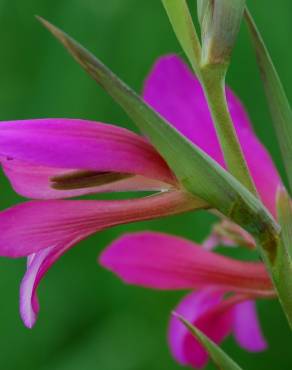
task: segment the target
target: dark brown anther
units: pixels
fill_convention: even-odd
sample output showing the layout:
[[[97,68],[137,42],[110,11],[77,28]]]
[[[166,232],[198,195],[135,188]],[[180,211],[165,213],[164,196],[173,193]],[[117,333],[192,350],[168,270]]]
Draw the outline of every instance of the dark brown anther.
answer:
[[[51,178],[51,187],[57,190],[69,190],[86,188],[100,186],[126,179],[133,176],[133,175],[125,173],[104,172],[84,171],[74,171],[61,175],[56,176]]]

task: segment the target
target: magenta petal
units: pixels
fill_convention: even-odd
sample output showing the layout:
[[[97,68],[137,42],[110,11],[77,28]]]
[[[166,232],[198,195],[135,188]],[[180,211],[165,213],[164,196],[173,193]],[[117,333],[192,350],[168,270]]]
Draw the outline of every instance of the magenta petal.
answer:
[[[217,343],[220,343],[225,337],[231,333],[233,322],[233,307],[228,305],[225,308],[222,300],[223,296],[222,292],[214,291],[211,289],[206,289],[190,294],[183,299],[175,310],[178,313],[201,330],[210,338]],[[170,321],[168,337],[171,351],[176,360],[183,365],[189,365],[198,368],[204,367],[208,361],[208,355],[199,342],[192,336],[188,330],[180,321],[177,317],[173,316]]]
[[[271,213],[276,217],[276,196],[277,190],[281,183],[281,180],[268,152],[259,141],[254,134],[247,130],[238,130],[238,136],[243,149],[248,166],[259,194],[264,204]]]
[[[145,83],[144,92],[144,99],[182,133],[219,163],[223,166],[224,164],[223,156],[219,145],[206,100],[200,84],[198,80],[180,58],[174,55],[170,55],[161,58],[156,62]],[[275,198],[277,188],[281,181],[274,165],[269,155],[263,146],[258,140],[252,130],[248,116],[237,97],[228,88],[226,92],[228,104],[238,136],[244,152],[249,169],[254,180],[259,193],[266,207],[275,215]]]
[[[153,107],[182,133],[201,148],[223,166],[223,158],[209,110],[203,91],[199,81],[181,59],[175,55],[168,55],[158,59],[148,76],[145,82],[143,94],[145,100]],[[248,117],[239,101],[230,90],[227,90],[227,97],[231,113],[235,121],[236,126],[250,129],[250,123]]]
[[[269,289],[271,283],[262,263],[251,263],[238,261],[210,252],[191,242],[181,238],[160,233],[142,232],[143,233],[129,234],[124,236],[115,241],[103,251],[100,257],[101,265],[112,271],[127,283],[158,289],[192,289],[205,286],[219,286],[225,290],[242,291],[258,291]]]
[[[246,301],[236,305],[234,311],[234,334],[237,341],[241,347],[249,351],[254,352],[264,351],[267,347],[267,343],[261,331],[260,325],[257,316],[255,302],[253,301]]]
[[[82,235],[88,235],[106,228],[125,223],[151,219],[190,210],[194,207],[188,195],[180,192],[170,192],[144,198],[118,201],[62,200],[36,201],[26,202],[15,206],[0,213],[0,223],[1,227],[0,240],[0,256],[17,257],[26,256],[39,251],[53,246],[66,244],[70,241],[78,238]]]
[[[87,194],[91,194],[111,192],[136,191],[145,191],[149,190],[154,191],[160,191],[170,186],[168,184],[152,179],[137,175],[112,183],[98,186],[71,190],[57,190],[52,187],[51,179],[56,176],[63,176],[71,172],[72,174],[72,170],[48,167],[37,165],[32,165],[22,161],[16,160],[12,160],[2,159],[2,166],[6,176],[8,177],[14,190],[19,194],[25,197],[33,199],[58,199],[75,197]]]
[[[0,158],[23,161],[33,165],[66,169],[90,170],[101,172],[108,171],[135,174],[165,181],[171,180],[172,176],[167,166],[161,157],[144,138],[128,130],[115,126],[96,122],[68,119],[43,119],[36,120],[4,122],[0,123]]]

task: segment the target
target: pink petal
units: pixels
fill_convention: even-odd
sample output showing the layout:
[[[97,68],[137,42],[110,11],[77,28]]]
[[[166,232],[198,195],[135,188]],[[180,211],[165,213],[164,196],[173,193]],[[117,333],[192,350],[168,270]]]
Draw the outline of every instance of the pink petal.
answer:
[[[223,297],[222,292],[211,290],[213,289],[204,289],[190,294],[183,299],[175,310],[178,313],[201,330],[210,338],[217,343],[222,342],[226,336],[230,334],[232,330],[233,320],[233,306],[229,305],[222,301]],[[170,321],[168,337],[171,351],[175,359],[182,365],[189,365],[198,368],[204,367],[208,361],[208,355],[199,342],[193,337],[185,326],[181,323],[177,317],[173,316]]]
[[[153,107],[182,133],[222,165],[224,162],[214,127],[209,110],[203,91],[199,81],[193,74],[184,62],[177,55],[169,55],[159,58],[156,62],[148,76],[145,82],[143,94],[145,100]],[[251,130],[251,126],[247,114],[239,101],[228,88],[227,93],[228,101],[232,115],[235,121],[236,126]]]
[[[255,136],[247,130],[238,130],[238,136],[251,174],[259,194],[264,204],[274,217],[276,217],[276,195],[278,187],[281,183],[281,180],[268,152]]]
[[[147,178],[137,175],[115,182],[103,185],[85,188],[69,190],[57,190],[52,187],[52,179],[56,176],[63,176],[73,172],[71,170],[34,165],[29,164],[23,161],[2,159],[2,166],[6,175],[9,179],[14,190],[19,194],[25,197],[33,199],[56,199],[76,197],[87,194],[91,194],[111,192],[136,191],[145,191],[149,190],[154,191],[159,191],[167,189],[170,185],[159,181]]]
[[[29,256],[27,270],[22,280],[20,288],[20,315],[26,327],[32,328],[36,321],[39,310],[39,305],[36,292],[41,280],[50,268],[66,251],[83,238],[87,236],[82,234],[78,239],[70,240],[70,242],[66,244],[48,248]]]
[[[121,224],[143,220],[146,220],[191,210],[197,206],[189,196],[190,195],[180,192],[170,192],[144,198],[138,199],[116,201],[64,200],[34,201],[23,203],[1,212],[0,213],[0,223],[1,227],[0,240],[0,256],[17,257],[26,256],[39,251],[53,246],[66,244],[70,241],[80,237],[80,235],[88,235],[106,228]]]
[[[199,82],[178,56],[170,55],[161,58],[156,62],[145,83],[144,92],[144,99],[181,132],[219,163],[223,166],[224,162],[223,158],[204,94]],[[277,188],[281,181],[269,155],[252,131],[248,116],[240,102],[228,88],[226,92],[229,107],[239,139],[246,157],[247,162],[259,193],[266,207],[275,215],[275,197]]]
[[[234,243],[230,240],[226,238],[222,237],[217,234],[213,232],[205,239],[201,247],[208,251],[212,251],[213,250],[220,245],[222,245],[232,247],[234,246]]]
[[[145,139],[130,131],[116,126],[96,122],[68,119],[43,119],[41,120],[15,121],[0,123],[0,159],[17,160],[25,162],[32,165],[77,170],[90,170],[100,172],[120,172],[140,175],[163,181],[173,181],[172,174],[161,157]]]
[[[210,252],[191,242],[181,238],[159,233],[144,232],[133,234],[128,234],[115,241],[103,251],[100,257],[101,265],[112,271],[127,283],[158,289],[192,289],[205,286],[214,286],[221,287],[227,290],[258,292],[271,288],[271,283],[262,263],[251,263],[238,261]]]
[[[235,306],[234,315],[234,334],[237,341],[241,347],[249,351],[254,352],[264,351],[267,347],[267,343],[261,331],[260,325],[257,316],[255,302],[253,301],[245,301]]]

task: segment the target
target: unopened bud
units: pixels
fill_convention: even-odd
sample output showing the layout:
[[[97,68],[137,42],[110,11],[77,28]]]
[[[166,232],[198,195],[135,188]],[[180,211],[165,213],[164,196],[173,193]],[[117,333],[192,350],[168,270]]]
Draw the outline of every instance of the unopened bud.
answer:
[[[198,0],[198,15],[201,26],[202,48],[202,65],[209,64],[225,64],[229,62],[232,50],[234,46],[239,30],[245,6],[245,0]]]

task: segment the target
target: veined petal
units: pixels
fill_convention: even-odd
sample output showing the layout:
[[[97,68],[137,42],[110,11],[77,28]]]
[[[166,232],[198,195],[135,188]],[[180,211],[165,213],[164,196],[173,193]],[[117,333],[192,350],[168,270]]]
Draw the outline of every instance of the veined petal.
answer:
[[[37,165],[32,165],[22,161],[2,159],[2,166],[5,173],[9,179],[14,190],[19,194],[25,197],[33,199],[55,199],[68,198],[80,196],[87,194],[91,194],[111,192],[136,191],[157,191],[166,190],[170,185],[157,180],[152,179],[137,175],[132,176],[124,179],[97,186],[85,187],[78,189],[62,190],[56,189],[52,187],[52,180],[57,176],[62,176],[71,174],[77,172],[71,170],[58,168],[48,167]]]
[[[173,176],[164,161],[149,143],[142,137],[126,129],[103,123],[71,119],[42,119],[38,120],[0,122],[0,159],[17,160],[33,165],[76,170],[89,170],[99,172],[119,172],[139,175],[168,182],[173,182]]]
[[[258,320],[255,303],[254,301],[245,301],[235,306],[234,311],[234,334],[237,341],[241,347],[249,351],[254,352],[264,351],[267,347],[267,343],[261,331],[260,325]]]
[[[170,55],[161,58],[156,62],[145,83],[143,96],[148,103],[178,129],[183,134],[202,149],[220,164],[224,167],[224,161],[206,100],[201,86],[198,80],[180,58],[174,55]],[[229,108],[239,140],[241,144],[250,171],[258,191],[266,207],[275,215],[275,199],[277,186],[281,183],[278,173],[269,155],[263,146],[256,137],[252,130],[248,116],[240,102],[230,89],[227,89],[226,94]]]
[[[231,333],[233,325],[233,305],[223,301],[223,293],[212,289],[204,289],[186,296],[175,309],[175,311],[197,327],[205,334],[216,343],[220,343],[227,336]],[[208,361],[208,355],[202,346],[191,334],[187,329],[180,321],[177,317],[173,316],[170,321],[168,336],[170,348],[173,355],[176,360],[183,365],[189,365],[198,368],[204,367]]]
[[[126,223],[156,218],[187,211],[198,208],[207,207],[205,202],[194,199],[184,192],[173,191],[138,199],[116,201],[64,200],[34,201],[22,203],[4,211],[0,212],[0,223],[1,227],[0,240],[0,256],[22,257],[56,245],[61,245],[77,238],[81,235],[88,235],[106,228]]]
[[[221,287],[222,289],[243,292],[249,292],[257,295],[271,289],[271,282],[262,263],[252,263],[239,261],[212,253],[189,241],[181,238],[160,233],[143,232],[134,234],[128,234],[116,240],[102,252],[99,260],[102,265],[116,274],[127,283],[158,289],[192,289],[207,286]]]

